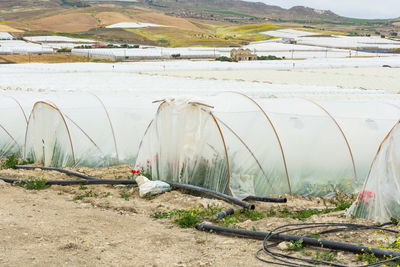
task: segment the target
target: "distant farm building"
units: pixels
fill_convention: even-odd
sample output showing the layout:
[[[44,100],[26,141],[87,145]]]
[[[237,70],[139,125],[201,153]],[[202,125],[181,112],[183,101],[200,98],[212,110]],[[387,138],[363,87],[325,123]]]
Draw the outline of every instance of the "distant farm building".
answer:
[[[298,42],[293,38],[282,38],[282,42],[286,44],[295,44]]]
[[[230,56],[232,60],[237,61],[246,61],[257,60],[257,55],[252,53],[250,49],[232,49],[230,53]]]

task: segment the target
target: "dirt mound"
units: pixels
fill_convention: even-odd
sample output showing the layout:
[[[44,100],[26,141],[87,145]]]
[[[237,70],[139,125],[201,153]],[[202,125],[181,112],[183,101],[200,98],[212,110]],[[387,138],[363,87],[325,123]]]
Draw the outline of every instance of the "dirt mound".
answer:
[[[197,31],[202,31],[202,29],[197,26],[189,21],[185,19],[173,17],[158,13],[139,13],[135,15],[135,19],[137,19],[137,21],[151,23],[168,26],[173,26],[184,29],[188,30]]]
[[[95,15],[96,20],[97,19],[100,20],[100,23],[105,26],[107,26],[113,24],[124,22],[136,22],[135,20],[123,14],[116,12],[101,12]]]
[[[84,13],[75,13],[73,14],[66,14],[58,15],[47,17],[32,21],[31,24],[38,27],[43,30],[48,30],[62,32],[77,32],[86,31],[97,26],[97,22],[95,18],[88,14]]]

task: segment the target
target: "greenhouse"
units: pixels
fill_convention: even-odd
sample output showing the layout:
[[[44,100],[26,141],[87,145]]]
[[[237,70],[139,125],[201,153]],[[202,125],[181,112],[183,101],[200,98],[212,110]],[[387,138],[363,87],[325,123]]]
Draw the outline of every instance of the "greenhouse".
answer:
[[[400,199],[399,195],[400,189],[400,120],[386,137],[380,146],[362,190],[360,192],[356,200],[350,208],[348,213],[357,217],[365,218],[380,222],[386,222],[393,218],[399,220],[400,218]]]
[[[24,146],[24,157],[49,166],[63,167],[67,166],[74,167],[78,166],[99,167],[134,162],[139,143],[147,126],[153,115],[155,106],[151,103],[150,99],[135,96],[130,94],[116,93],[112,95],[102,95],[87,93],[65,93],[48,95],[48,99],[35,103],[29,118]]]
[[[21,102],[14,97],[5,95],[0,95],[0,101],[1,105],[0,106],[1,111],[0,114],[0,158],[6,157],[14,154],[18,156],[22,156],[23,144],[24,143],[25,131],[27,123],[27,116],[21,103]]]
[[[331,192],[355,193],[361,188],[379,144],[400,117],[400,109],[396,104],[379,101],[334,100],[314,101],[300,98],[294,99],[265,98],[253,99],[241,93],[225,92],[212,97],[168,99],[162,101],[155,116],[142,141],[135,167],[151,178],[197,185],[223,192],[241,198],[251,195],[262,196],[272,194],[291,193],[305,195],[325,195]]]

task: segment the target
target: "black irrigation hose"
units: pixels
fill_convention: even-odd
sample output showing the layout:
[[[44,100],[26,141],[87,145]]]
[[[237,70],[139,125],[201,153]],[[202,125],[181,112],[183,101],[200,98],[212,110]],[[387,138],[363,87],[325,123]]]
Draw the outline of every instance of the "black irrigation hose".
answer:
[[[371,248],[371,250],[367,247],[350,244],[301,236],[282,234],[284,232],[307,228],[319,227],[336,226],[344,226],[353,227],[353,230],[361,229],[373,229],[390,230],[376,226],[371,226],[371,227],[363,225],[347,224],[334,223],[330,224],[319,223],[315,224],[298,224],[301,226],[306,225],[309,227],[302,227],[297,229],[293,229],[276,233],[272,232],[282,228],[281,226],[270,232],[261,232],[230,228],[201,223],[196,223],[196,229],[206,231],[211,231],[222,234],[249,238],[261,240],[264,240],[264,244],[263,249],[259,250],[256,255],[257,259],[261,260],[268,263],[289,266],[312,266],[310,265],[301,265],[292,263],[278,258],[279,257],[305,261],[309,263],[315,263],[315,260],[301,259],[277,253],[273,253],[267,249],[270,247],[275,246],[278,244],[267,245],[267,240],[288,241],[297,241],[301,239],[303,240],[303,244],[313,246],[362,254],[370,252],[379,257],[388,257],[392,256],[392,260],[400,258],[400,253],[388,250]],[[258,256],[259,252],[263,250],[274,258],[279,260],[284,263],[278,263],[264,260]],[[342,265],[336,265],[330,262],[317,262],[320,263],[335,266],[344,266]],[[288,225],[283,227],[294,226],[292,225]],[[367,265],[370,266],[379,266],[377,265]],[[382,261],[378,264],[382,264]]]
[[[171,187],[180,189],[184,189],[197,192],[203,193],[214,197],[220,199],[227,201],[227,202],[235,204],[244,208],[254,210],[255,205],[249,203],[221,193],[208,189],[197,186],[172,182],[167,182]],[[86,185],[97,184],[137,184],[135,180],[108,179],[101,179],[89,177],[93,179],[87,180],[48,180],[45,184],[52,185],[75,185],[82,184]],[[0,177],[0,180],[10,183],[26,183],[28,180],[14,179],[15,178]],[[50,167],[40,167],[48,169]],[[32,165],[28,167],[33,167]],[[59,169],[65,171],[67,170]],[[71,172],[75,174],[80,174]]]
[[[52,170],[82,178],[88,180],[95,182],[89,183],[91,182],[80,183],[76,181],[48,181],[48,184],[56,185],[60,185],[87,184],[102,184],[103,180],[105,184],[136,184],[136,182],[131,182],[135,180],[105,180],[94,177],[87,176],[76,172],[70,171],[64,169],[51,167],[33,166],[21,165],[17,165],[14,167],[24,169],[33,169],[37,168],[45,170]],[[254,210],[255,206],[249,203],[216,191],[204,188],[197,186],[172,182],[166,182],[172,187],[194,191],[203,193],[214,197],[220,199],[226,200],[226,201],[248,209]],[[120,183],[116,182],[119,181]]]
[[[369,226],[356,224],[334,223],[314,223],[292,224],[281,226],[276,228],[267,234],[269,235],[264,239],[263,248],[256,252],[256,258],[266,263],[284,266],[303,266],[310,267],[318,264],[344,267],[345,265],[334,264],[330,262],[318,260],[313,260],[295,257],[270,251],[269,248],[277,245],[278,243],[267,245],[267,241],[274,238],[273,236],[292,231],[315,228],[338,226],[343,227],[347,227],[352,230],[379,229],[383,231],[390,232],[398,234],[400,232],[381,227],[394,223],[389,222],[385,224]],[[364,265],[362,266],[380,266],[384,263],[400,259],[399,253],[388,250],[360,247],[361,251],[352,251],[355,245],[344,243],[346,247],[352,250],[345,250],[341,247],[335,250],[340,250],[363,254],[364,253],[374,254],[380,257],[388,257],[389,259],[375,263]],[[262,251],[279,262],[268,261],[260,257],[259,254]],[[308,265],[300,264],[286,260],[284,258],[312,264],[313,265]],[[283,229],[295,226],[298,228],[283,230],[274,234],[278,229]],[[326,233],[330,231],[319,232],[318,234]],[[336,230],[330,232],[337,232],[336,228],[331,230]],[[326,248],[336,249],[334,248],[323,246]]]
[[[107,184],[111,184],[115,185],[119,184],[128,185],[135,185],[137,184],[135,180],[131,180],[109,179],[92,179],[90,180],[47,180],[46,183],[48,185],[92,185]],[[4,177],[0,177],[0,180],[2,180],[8,183],[21,183],[23,184],[32,180],[26,180],[11,178]]]
[[[265,197],[249,196],[244,199],[246,200],[251,200],[265,202],[281,203],[285,203],[287,202],[287,198],[277,198]]]
[[[244,208],[253,210],[255,209],[255,205],[249,203],[227,195],[216,191],[204,188],[197,186],[172,182],[166,182],[171,185],[171,187],[182,189],[185,189],[202,193],[212,196],[216,198],[224,200],[231,203],[235,204]]]
[[[15,168],[22,169],[36,169],[36,168],[44,170],[48,170],[57,171],[65,174],[74,176],[88,180],[94,180],[99,178],[84,175],[80,173],[67,170],[59,168],[51,167],[36,166],[20,165],[15,165]]]
[[[214,215],[214,219],[222,219],[229,215],[235,214],[234,213],[234,209],[232,208],[230,208],[224,211],[222,211]]]

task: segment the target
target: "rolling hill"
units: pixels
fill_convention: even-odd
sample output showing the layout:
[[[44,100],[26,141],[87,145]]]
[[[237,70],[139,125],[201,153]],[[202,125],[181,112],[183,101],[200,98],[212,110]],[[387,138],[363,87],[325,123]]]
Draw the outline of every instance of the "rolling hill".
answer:
[[[52,35],[56,34],[82,38],[94,38],[105,41],[137,43],[141,44],[171,46],[199,45],[204,46],[239,46],[250,42],[268,39],[268,35],[258,34],[266,29],[273,29],[287,27],[332,32],[347,32],[353,34],[360,34],[377,33],[388,34],[398,29],[400,20],[366,20],[346,18],[337,15],[330,11],[320,10],[299,6],[287,9],[261,3],[232,0],[141,0],[134,1],[128,0],[112,1],[108,0],[1,0],[0,4],[0,25],[4,29],[13,29],[17,36],[38,35]],[[119,29],[109,29],[105,26],[122,22],[142,22],[167,26],[163,28]]]

